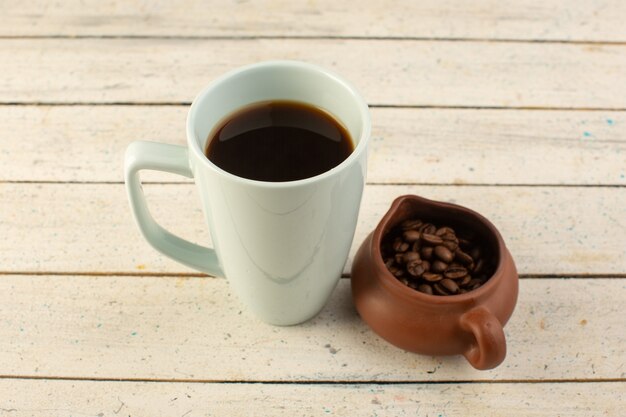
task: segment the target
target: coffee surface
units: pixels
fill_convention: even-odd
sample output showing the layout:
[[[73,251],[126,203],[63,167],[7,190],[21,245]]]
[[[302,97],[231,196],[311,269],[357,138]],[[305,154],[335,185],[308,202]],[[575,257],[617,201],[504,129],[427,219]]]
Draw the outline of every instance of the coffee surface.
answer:
[[[338,165],[348,157],[355,147],[346,129],[327,112],[304,103],[285,101],[269,101],[253,104],[239,110],[220,123],[209,136],[205,153],[209,160],[222,169],[237,176],[254,180],[273,182],[293,181],[315,176],[327,171]]]

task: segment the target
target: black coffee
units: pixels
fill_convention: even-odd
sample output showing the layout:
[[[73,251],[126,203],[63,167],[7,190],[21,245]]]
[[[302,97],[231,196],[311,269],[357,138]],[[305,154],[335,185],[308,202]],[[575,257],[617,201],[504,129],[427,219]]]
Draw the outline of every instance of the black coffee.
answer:
[[[228,172],[237,176],[254,180],[273,182],[293,181],[318,175],[335,167],[347,158],[354,149],[353,143],[346,129],[325,111],[303,103],[287,101],[269,101],[250,105],[238,111],[226,119],[210,134],[205,154],[214,164]]]

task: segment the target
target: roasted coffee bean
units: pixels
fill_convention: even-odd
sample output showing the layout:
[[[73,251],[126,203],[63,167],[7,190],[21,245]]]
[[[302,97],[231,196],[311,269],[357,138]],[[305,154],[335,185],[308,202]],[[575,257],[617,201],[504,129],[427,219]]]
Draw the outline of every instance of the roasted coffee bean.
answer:
[[[435,235],[439,236],[443,236],[445,234],[450,234],[454,235],[455,234],[454,230],[449,227],[447,227],[443,226],[445,227],[440,227],[440,228],[436,230]]]
[[[467,248],[471,246],[471,242],[463,238],[459,238],[459,245],[463,248]]]
[[[393,275],[397,277],[400,277],[404,275],[405,274],[405,270],[402,268],[396,268],[395,272],[393,272]]]
[[[459,281],[458,280],[458,285],[462,287],[466,286],[471,280],[472,279],[471,275],[467,275],[464,277]]]
[[[455,279],[460,279],[464,277],[468,274],[468,271],[464,268],[463,267],[449,266],[444,273],[444,276],[447,278],[457,280]]]
[[[456,251],[457,247],[458,249],[458,245],[456,242],[449,240],[444,240],[442,244],[442,246],[446,247],[448,250],[452,251]]]
[[[458,239],[454,233],[446,233],[440,236],[443,240],[453,241],[458,244]]]
[[[482,258],[477,260],[474,268],[472,271],[473,273],[477,275],[481,273],[484,267],[484,262]]]
[[[408,273],[415,277],[418,277],[422,275],[425,271],[421,261],[415,261],[407,265],[406,269]]]
[[[398,237],[394,240],[393,245],[392,247],[395,252],[404,252],[409,249],[409,244],[402,241],[402,239]]]
[[[437,274],[432,272],[424,272],[422,276],[423,279],[429,282],[436,282],[441,281],[443,277],[441,274]]]
[[[465,286],[471,288],[475,286],[473,285],[482,285],[482,281],[478,279],[474,278],[472,278],[465,284],[464,284]]]
[[[430,262],[427,260],[422,260],[422,267],[423,267],[425,271],[429,271],[431,267]]]
[[[473,262],[473,258],[468,254],[464,252],[460,249],[455,250],[455,259],[459,261],[461,263],[467,265],[471,264]]]
[[[394,263],[394,259],[392,258],[390,258],[385,261],[385,265],[387,268],[387,269],[391,268]]]
[[[412,251],[416,252],[420,253],[419,252],[421,248],[421,242],[422,241],[418,240],[414,242],[412,247]]]
[[[425,233],[422,233],[421,239],[426,243],[433,245],[439,245],[443,243],[443,240],[438,236],[424,232]]]
[[[430,260],[432,258],[433,252],[433,247],[429,246],[425,247],[422,247],[420,253],[422,258]]]
[[[437,230],[437,228],[431,223],[424,223],[424,224],[420,226],[419,231],[422,233],[428,233],[432,234],[436,232]]]
[[[420,260],[420,256],[417,252],[409,251],[410,252],[406,252],[403,254],[398,254],[402,257],[403,263],[408,263],[406,264],[413,262],[417,260]]]
[[[403,233],[403,238],[405,242],[412,243],[420,239],[420,234],[418,231],[414,230],[408,230]]]
[[[439,283],[445,290],[453,294],[455,294],[459,291],[459,287],[457,283],[450,279],[444,278]]]
[[[429,269],[433,272],[438,273],[443,273],[448,267],[448,265],[442,261],[436,260],[431,264],[431,268]]]
[[[474,247],[467,253],[475,260],[479,258],[480,258],[481,252],[479,247],[478,246]]]
[[[432,295],[433,293],[432,287],[430,285],[426,284],[420,284],[417,289],[419,291],[426,294]]]
[[[459,294],[464,294],[468,292],[466,289],[462,288],[459,290]]]
[[[454,257],[453,253],[446,247],[444,246],[435,246],[434,251],[435,255],[444,262],[449,263],[453,261]]]
[[[435,294],[442,295],[442,296],[449,295],[445,290],[439,283],[435,283],[434,285],[433,283],[433,289]]]
[[[417,219],[415,220],[407,220],[401,223],[401,229],[406,231],[407,230],[417,230],[423,223],[421,220]]]
[[[401,253],[397,253],[394,258],[395,262],[398,264],[403,264],[404,262],[404,255]]]

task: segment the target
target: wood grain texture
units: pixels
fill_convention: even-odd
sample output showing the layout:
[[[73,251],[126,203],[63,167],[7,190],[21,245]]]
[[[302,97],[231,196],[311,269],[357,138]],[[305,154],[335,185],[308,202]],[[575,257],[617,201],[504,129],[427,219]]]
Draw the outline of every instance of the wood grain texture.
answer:
[[[531,43],[511,45],[507,43],[370,40],[304,39],[230,39],[212,40],[190,39],[8,39],[0,42],[0,69],[3,75],[0,79],[0,103],[63,103],[82,102],[105,103],[167,103],[188,102],[211,80],[233,68],[268,59],[293,59],[313,62],[336,71],[358,87],[370,104],[417,106],[464,106],[590,108],[626,109],[626,83],[619,82],[626,71],[626,45],[586,45]]]
[[[571,185],[626,184],[626,112],[545,111],[372,108],[373,127],[367,180],[373,183],[484,184],[567,184]],[[187,106],[0,106],[0,137],[6,138],[0,150],[0,181],[124,181],[121,166],[124,150],[132,140],[149,140],[185,144],[184,132]],[[180,177],[147,171],[145,181],[181,182]]]
[[[233,385],[213,384],[117,382],[72,381],[26,381],[0,379],[0,414],[13,417],[86,416],[111,417],[126,416],[141,417],[256,416],[380,416],[468,416],[472,415],[513,417],[562,416],[582,417],[617,416],[624,408],[625,384],[618,382],[607,383],[529,384],[439,384],[375,385],[327,384],[311,385],[239,384]]]
[[[393,199],[402,194],[415,194],[434,199],[454,202],[474,209],[489,218],[500,230],[522,274],[624,274],[626,267],[624,252],[626,245],[626,195],[622,188],[602,187],[493,187],[435,186],[381,186],[371,185],[366,187],[352,250],[345,269],[348,273],[353,253],[388,209]],[[130,272],[175,273],[193,271],[156,252],[143,239],[133,222],[123,184],[0,184],[0,272],[33,272],[124,273]],[[210,242],[195,187],[190,184],[144,185],[152,214],[164,227],[181,236],[202,244]]]
[[[50,35],[91,36],[346,36],[444,38],[474,38],[499,39],[626,41],[626,7],[621,0],[581,0],[574,2],[563,0],[498,1],[428,0],[399,2],[390,0],[363,3],[355,0],[342,1],[322,0],[299,2],[280,0],[247,2],[243,1],[210,1],[186,0],[173,3],[165,0],[153,1],[123,1],[72,0],[61,2],[26,0],[4,0],[3,5],[3,24],[0,28],[0,36],[46,36]]]
[[[300,326],[276,327],[264,324],[250,314],[230,291],[226,280],[214,278],[43,276],[8,276],[0,278],[0,376],[56,377],[110,379],[136,379],[226,381],[446,381],[596,379],[626,378],[626,335],[623,324],[623,301],[626,296],[626,285],[620,279],[525,279],[520,281],[520,294],[516,310],[505,328],[508,346],[506,359],[500,367],[490,371],[476,371],[461,356],[435,357],[412,354],[394,347],[375,335],[358,316],[352,304],[349,280],[341,280],[321,314]]]

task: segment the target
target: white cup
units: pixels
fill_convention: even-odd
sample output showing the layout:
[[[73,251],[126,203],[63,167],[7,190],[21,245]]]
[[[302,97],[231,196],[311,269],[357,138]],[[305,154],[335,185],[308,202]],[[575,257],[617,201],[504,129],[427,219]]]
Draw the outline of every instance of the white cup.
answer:
[[[370,119],[367,105],[355,89],[335,74],[311,64],[289,61],[268,61],[237,69],[213,81],[193,101],[187,119],[187,147],[140,141],[130,144],[125,155],[125,183],[134,218],[146,240],[158,251],[186,265],[209,274],[226,277],[234,291],[247,307],[265,322],[277,325],[292,325],[308,320],[321,310],[341,276],[353,239],[366,173],[367,149],[370,133]],[[203,152],[209,135],[220,121],[245,105],[266,100],[287,100],[303,102],[326,110],[345,126],[354,142],[354,151],[339,165],[317,176],[290,182],[262,182],[238,177],[221,169],[210,161]],[[154,221],[147,208],[138,173],[142,169],[160,170],[194,178],[215,249],[193,244],[170,233]]]

